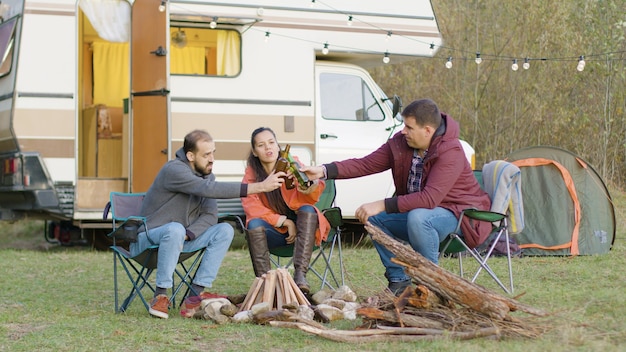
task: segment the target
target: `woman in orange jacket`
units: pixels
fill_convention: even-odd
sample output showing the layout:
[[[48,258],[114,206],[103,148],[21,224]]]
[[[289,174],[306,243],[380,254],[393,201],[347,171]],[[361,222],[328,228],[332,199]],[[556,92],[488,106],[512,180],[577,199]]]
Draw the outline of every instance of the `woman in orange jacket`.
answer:
[[[315,206],[325,187],[324,181],[318,180],[308,187],[298,184],[296,178],[289,173],[289,177],[293,179],[296,187],[288,190],[285,183],[279,188],[271,192],[250,195],[242,199],[242,204],[247,218],[247,240],[255,275],[259,277],[271,269],[269,249],[295,243],[293,260],[294,266],[294,280],[297,286],[305,293],[310,293],[310,288],[306,276],[314,245],[319,245],[328,235],[330,228],[328,221]],[[251,138],[251,151],[248,157],[243,183],[253,183],[264,179],[273,172],[279,155],[280,149],[275,133],[268,127],[260,127],[253,131]]]

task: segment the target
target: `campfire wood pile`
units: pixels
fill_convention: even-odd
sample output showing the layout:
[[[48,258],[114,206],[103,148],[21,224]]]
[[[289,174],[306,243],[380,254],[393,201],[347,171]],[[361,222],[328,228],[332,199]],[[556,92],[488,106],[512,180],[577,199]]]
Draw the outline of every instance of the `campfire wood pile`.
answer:
[[[334,321],[320,310],[324,303],[316,297],[322,290],[312,297],[313,304],[299,289],[286,269],[271,270],[253,282],[237,313],[225,313],[223,308],[217,308],[236,322],[252,322],[279,327],[294,328],[335,341],[355,343],[364,343],[382,341],[423,341],[441,339],[468,339],[480,337],[536,337],[549,329],[551,323],[540,321],[547,313],[508,297],[497,294],[458,276],[430,262],[410,247],[395,240],[376,227],[367,224],[366,229],[371,235],[373,240],[383,245],[396,256],[392,260],[404,266],[406,272],[417,285],[408,287],[398,298],[387,291],[366,299],[360,303],[356,303],[356,296],[350,289],[351,297],[345,296],[345,302],[352,302],[351,312],[361,317],[363,324],[354,330],[336,330],[323,323]],[[525,316],[513,316],[511,312],[526,312]],[[214,321],[213,314],[204,313],[203,317],[210,316]]]
[[[354,343],[363,343],[381,341],[420,341],[442,339],[468,339],[480,337],[498,338],[503,336],[522,337],[536,337],[549,328],[549,324],[537,320],[548,315],[546,312],[524,304],[514,299],[500,295],[468,281],[432,263],[408,246],[393,239],[376,227],[367,224],[366,230],[372,235],[372,239],[383,245],[395,255],[394,261],[404,266],[406,272],[418,286],[407,288],[398,298],[388,293],[368,298],[357,311],[363,322],[362,326],[354,330],[337,330],[322,326],[315,326],[301,322],[272,321],[270,325],[296,328],[331,340]],[[525,317],[516,317],[509,314],[516,311],[530,314]]]

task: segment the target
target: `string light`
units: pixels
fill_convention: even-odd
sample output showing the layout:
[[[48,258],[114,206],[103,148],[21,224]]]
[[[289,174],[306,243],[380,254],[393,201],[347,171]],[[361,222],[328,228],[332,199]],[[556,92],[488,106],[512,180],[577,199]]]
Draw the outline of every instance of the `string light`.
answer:
[[[389,53],[387,52],[385,52],[384,56],[382,61],[383,61],[384,64],[388,64],[390,61]]]
[[[329,53],[329,44],[326,42],[324,45],[323,50],[322,48],[322,52],[325,56],[326,55]]]
[[[217,19],[218,19],[217,17],[213,17],[212,21],[210,22],[209,26],[211,29],[215,29],[217,26]]]
[[[580,55],[578,61],[576,68],[579,71],[584,71],[586,63],[584,59],[584,55]],[[474,60],[477,65],[481,64],[483,60],[480,52],[475,52],[475,56]],[[525,57],[522,66],[524,70],[528,70],[530,67],[530,58]],[[453,57],[449,56],[444,66],[450,70],[453,66],[453,62],[452,64]],[[544,57],[532,60],[551,61],[556,61],[563,60],[563,58],[548,58]],[[168,0],[161,0],[161,4],[158,9],[163,12],[166,8]],[[347,23],[348,27],[352,25],[355,19],[353,15],[349,15],[341,13],[348,16]],[[518,59],[514,59],[511,68],[514,71],[519,70]],[[435,51],[435,42],[429,43],[430,55],[433,56]],[[327,42],[323,44],[322,54],[326,55],[329,51]],[[390,60],[388,52],[384,52],[383,63],[388,63]],[[389,40],[394,33],[390,30],[386,30],[387,35],[385,40]],[[271,33],[268,30],[265,34],[265,41],[268,42]],[[494,57],[492,60],[503,60],[505,57],[490,55]],[[315,0],[311,0],[311,6],[317,4]],[[406,38],[412,40],[417,40],[412,38]],[[291,38],[296,40],[301,38]],[[212,21],[210,27],[214,26],[213,25]],[[382,31],[382,28],[376,28]],[[349,49],[353,50],[356,48],[351,48]],[[607,54],[614,54],[612,53],[604,53]],[[453,48],[447,48],[453,50]],[[462,59],[466,59],[464,56]]]
[[[586,64],[583,56],[582,54],[579,58],[577,68],[578,71],[581,72],[584,70]]]
[[[160,12],[164,12],[166,8],[166,0],[162,0],[158,8],[158,9]]]

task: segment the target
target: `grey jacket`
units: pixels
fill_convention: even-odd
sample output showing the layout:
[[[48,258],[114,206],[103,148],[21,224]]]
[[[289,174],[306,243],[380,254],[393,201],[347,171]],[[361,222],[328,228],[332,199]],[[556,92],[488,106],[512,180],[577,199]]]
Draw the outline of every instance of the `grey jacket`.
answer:
[[[166,163],[161,169],[146,194],[141,211],[141,215],[147,217],[147,225],[149,229],[173,222],[181,223],[186,228],[190,241],[218,222],[218,212],[216,199],[237,198],[247,195],[247,184],[232,182],[216,182],[214,174],[203,176],[195,171],[191,166],[182,148],[176,152],[176,158]]]

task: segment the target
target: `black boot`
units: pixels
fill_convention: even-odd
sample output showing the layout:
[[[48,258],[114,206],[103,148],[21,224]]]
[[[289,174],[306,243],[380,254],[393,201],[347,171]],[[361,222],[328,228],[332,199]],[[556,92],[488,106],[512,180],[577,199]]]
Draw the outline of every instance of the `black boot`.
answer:
[[[254,271],[256,277],[260,277],[271,269],[268,245],[264,227],[263,226],[252,229],[246,231],[246,237]]]
[[[318,227],[318,218],[317,213],[303,212],[298,212],[296,224],[297,231],[295,244],[294,257],[294,281],[303,293],[308,294],[310,291],[310,287],[306,279],[306,275],[308,271],[310,261],[315,241],[315,233]]]

